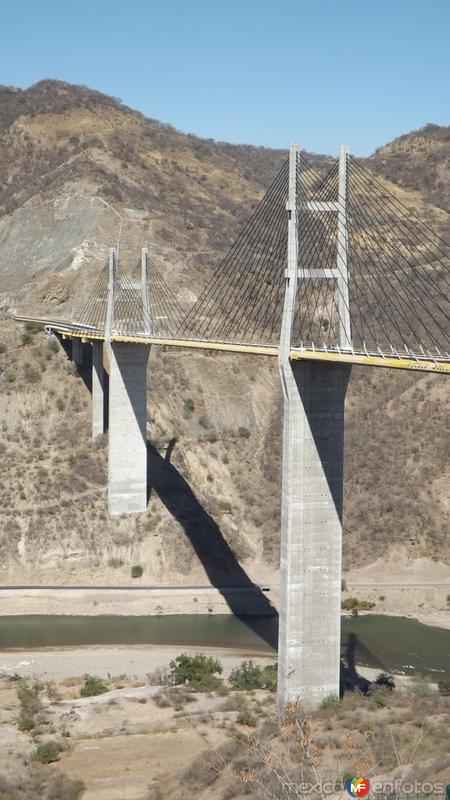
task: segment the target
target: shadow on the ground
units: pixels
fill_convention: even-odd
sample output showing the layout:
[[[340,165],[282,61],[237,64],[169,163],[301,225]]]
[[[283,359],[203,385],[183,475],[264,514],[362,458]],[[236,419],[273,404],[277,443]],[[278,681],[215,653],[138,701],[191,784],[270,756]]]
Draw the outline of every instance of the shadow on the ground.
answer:
[[[363,644],[355,633],[350,633],[346,642],[341,643],[341,648],[340,693],[341,698],[347,691],[358,691],[363,694],[367,694],[374,690],[377,686],[385,686],[390,689],[394,688],[394,682],[386,673],[382,664],[376,656]],[[380,668],[381,674],[375,681],[370,681],[359,673],[356,668],[356,655],[358,650],[363,652],[365,656],[369,659],[369,663],[375,664]]]
[[[274,649],[277,645],[277,628],[276,621],[264,620],[264,616],[276,617],[277,613],[262,589],[253,582],[239,563],[214,519],[206,512],[187,482],[174,466],[169,462],[176,440],[172,439],[166,451],[165,457],[161,456],[151,443],[147,441],[148,479],[148,490],[154,489],[165,506],[172,515],[182,526],[212,585],[217,588],[226,601],[231,611]],[[242,613],[243,606],[253,610],[248,613],[252,616]]]

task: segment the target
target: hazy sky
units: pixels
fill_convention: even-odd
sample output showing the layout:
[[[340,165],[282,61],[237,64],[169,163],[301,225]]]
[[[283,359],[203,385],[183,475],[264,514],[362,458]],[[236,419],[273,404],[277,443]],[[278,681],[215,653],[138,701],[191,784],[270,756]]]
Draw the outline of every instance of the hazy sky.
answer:
[[[394,137],[430,122],[450,125],[450,0],[286,0],[280,3],[273,0],[160,0],[0,0],[0,83],[25,87],[47,76],[89,86],[115,96],[149,116],[172,124],[183,131],[223,140],[285,148],[292,140],[315,152],[335,153],[340,142],[349,144],[353,153],[364,156]]]

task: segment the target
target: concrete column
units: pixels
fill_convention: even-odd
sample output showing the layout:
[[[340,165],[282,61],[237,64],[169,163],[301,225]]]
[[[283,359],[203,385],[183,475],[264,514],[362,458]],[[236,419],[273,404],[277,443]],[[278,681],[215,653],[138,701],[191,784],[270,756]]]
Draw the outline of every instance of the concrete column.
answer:
[[[281,372],[283,384],[284,404],[281,561],[281,593],[279,643],[278,696],[281,712],[287,703],[300,700],[305,707],[316,707],[326,696],[339,694],[343,467],[344,401],[351,368],[346,365],[320,364],[316,362],[296,361],[285,365]]]
[[[82,340],[75,336],[72,340],[72,362],[78,367],[82,365],[83,361],[83,347]]]
[[[92,341],[92,437],[94,440],[104,433],[104,379],[103,356],[103,343],[100,341]]]
[[[108,476],[109,508],[110,514],[119,514],[145,511],[147,506],[147,460],[146,437],[147,403],[147,364],[150,346],[146,345],[117,342],[113,341],[110,345],[109,404],[109,449]]]

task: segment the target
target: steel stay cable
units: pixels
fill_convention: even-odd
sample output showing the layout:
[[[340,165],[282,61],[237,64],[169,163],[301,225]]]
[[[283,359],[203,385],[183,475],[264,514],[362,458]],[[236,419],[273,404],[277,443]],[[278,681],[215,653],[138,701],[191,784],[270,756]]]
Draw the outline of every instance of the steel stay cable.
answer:
[[[284,238],[284,212],[281,208],[275,216],[271,214],[271,219],[265,227],[265,237],[262,243],[259,241],[258,253],[251,251],[251,257],[253,262],[251,270],[247,265],[245,269],[244,284],[245,288],[244,293],[241,297],[241,303],[246,301],[248,295],[254,288],[254,280],[262,273],[269,274],[272,264],[274,252],[279,245],[278,242],[280,238]],[[231,322],[231,330],[236,321],[240,322],[241,305],[236,307]],[[268,268],[266,265],[266,256],[264,251],[266,247],[272,251]],[[233,286],[233,293],[241,291],[239,286]],[[255,296],[255,304],[258,300],[258,296]]]
[[[243,303],[247,312],[250,305],[245,303],[248,294],[252,292],[254,288],[254,281],[258,279],[262,272],[270,273],[273,265],[269,262],[268,268],[264,250],[267,246],[268,249],[279,247],[279,241],[287,236],[287,228],[285,216],[285,210],[282,206],[278,211],[276,215],[272,215],[272,220],[269,226],[266,238],[257,255],[259,262],[251,271],[246,270],[247,287],[241,299],[241,303]],[[229,332],[234,331],[236,319],[241,319],[237,316],[240,312],[242,307],[237,307],[230,321],[231,325]],[[265,300],[256,294],[251,309],[259,302]],[[252,321],[250,317],[248,324]]]
[[[404,229],[409,237],[415,239],[418,244],[411,245],[421,250],[420,255],[422,260],[433,269],[435,273],[438,273],[441,281],[450,288],[450,283],[447,279],[446,274],[449,270],[448,264],[450,256],[450,249],[445,253],[439,246],[433,245],[437,251],[441,253],[447,263],[446,268],[442,263],[430,247],[428,240],[422,239],[417,235],[417,226],[411,227],[406,219],[400,216],[396,213],[394,204],[390,200],[390,206],[395,220],[398,226]],[[376,207],[381,213],[390,230],[395,232],[393,225],[391,216],[386,216],[386,210],[388,205],[385,201],[381,202],[382,198],[378,195],[378,201],[374,200]],[[438,284],[435,283],[433,273],[428,273],[428,276],[436,290],[445,298],[447,297]],[[353,168],[360,183],[370,180],[370,175],[366,173],[369,177],[366,177],[363,171],[359,177],[357,164]],[[417,254],[412,251],[409,245],[402,241],[403,246],[417,263],[418,259]],[[423,223],[424,227],[431,232],[438,240],[443,241],[431,228]],[[432,260],[427,259],[423,251],[423,247],[432,255]],[[444,266],[444,272],[439,272],[435,265],[436,261],[440,266]],[[408,261],[400,250],[401,257],[408,265]],[[389,198],[393,196],[388,192]],[[375,195],[372,191],[372,199]],[[418,222],[422,222],[415,217]],[[409,213],[414,216],[412,212]]]
[[[237,267],[231,275],[226,275],[225,277],[229,283],[231,278],[235,277],[237,273],[239,279],[239,277],[241,272],[244,271],[244,283],[248,282],[249,278],[252,277],[247,274],[248,266],[244,268],[242,263],[238,263]],[[244,253],[244,258],[247,259],[248,258],[248,254],[252,252],[253,239],[251,243],[245,241],[245,250],[243,247]],[[265,224],[266,233],[265,234],[264,242],[268,235],[266,219],[265,217],[261,217]],[[232,286],[232,290],[235,294],[238,290],[239,292],[239,287],[235,285]],[[219,319],[213,329],[214,332],[217,328],[219,324],[220,327],[220,322]],[[258,236],[254,237],[254,241],[258,241]],[[261,248],[261,243],[259,240],[259,244]],[[228,302],[230,302],[230,298],[228,298]],[[281,197],[281,194],[277,196]],[[263,210],[266,212],[266,209]]]
[[[400,265],[400,271],[405,275],[408,280],[408,284],[404,283],[398,274],[394,274],[395,279],[405,291],[407,296],[413,297],[418,305],[423,310],[427,317],[431,317],[441,332],[442,330],[440,323],[435,318],[433,313],[425,304],[413,281],[411,281],[410,277]],[[435,342],[437,341],[433,334],[424,323],[423,319],[418,320],[427,333]],[[374,217],[368,213],[365,205],[363,213],[367,220],[373,223]],[[387,268],[384,272],[392,288],[391,273]],[[448,320],[450,318],[436,301],[435,304]],[[397,294],[400,300],[403,305],[406,301],[402,296]],[[393,245],[388,242],[388,246],[392,251]],[[386,255],[386,248],[381,248],[384,255]],[[387,259],[390,260],[389,254]]]
[[[448,298],[439,286],[435,282],[432,273],[428,272],[426,276],[438,293],[448,302]],[[395,249],[399,256],[407,265],[409,269],[414,269],[409,263],[406,257],[394,242],[390,242],[387,240],[391,248]],[[419,271],[420,265],[416,265],[414,273],[414,278],[425,282],[425,276]],[[402,241],[402,244],[415,261],[418,261],[418,256],[411,251],[408,245]],[[390,230],[395,234],[395,230],[392,226],[392,223],[384,218]],[[365,186],[357,176],[355,180],[360,187]],[[410,277],[400,264],[400,268],[409,280]],[[425,283],[425,289],[429,292],[429,285]],[[425,262],[430,266],[431,266],[430,262]],[[376,205],[377,210],[380,205]],[[373,213],[370,217],[374,218]]]
[[[365,174],[376,186],[385,198],[387,194],[391,205],[397,204],[401,209],[406,211],[409,217],[411,217],[424,228],[434,235],[433,236],[447,248],[447,252],[450,247],[450,243],[444,239],[432,228],[425,221],[420,218],[405,204],[400,200],[388,189],[384,187],[376,176],[368,170],[357,160],[352,156],[350,156],[351,163],[359,170]],[[417,236],[414,225],[412,231]],[[444,251],[441,252],[445,255]]]
[[[239,254],[248,231],[259,219],[261,215],[265,213],[267,203],[271,201],[273,193],[277,196],[279,191],[284,188],[284,184],[287,176],[286,170],[287,162],[285,163],[253,213],[247,221],[237,238],[225,256],[215,269],[213,274],[194,305],[185,317],[185,322],[189,323],[191,317],[200,312],[206,307],[211,296],[216,296],[221,290],[223,282],[230,279],[230,275],[224,275],[228,263],[232,263],[231,276],[239,269],[239,263],[233,271],[233,261]],[[221,272],[223,276],[221,280],[217,281],[217,277]]]
[[[404,316],[402,308],[398,308],[395,302],[389,296],[386,292],[384,283],[379,281],[377,266],[372,257],[370,245],[366,246],[367,240],[364,233],[360,234],[362,242],[359,249],[366,254],[368,260],[375,269],[366,273],[372,284],[372,295],[378,307],[381,308],[385,316],[389,318],[391,322],[398,334],[403,345],[406,344],[404,334],[398,324],[396,313],[405,321],[406,327],[410,329],[414,341],[416,334],[407,317]],[[378,301],[376,292],[373,289],[373,282],[375,282],[380,289],[385,298],[385,306]],[[383,333],[388,343],[390,343],[389,335],[382,325]],[[390,286],[393,291],[395,297],[397,298],[398,294],[396,290],[389,281]],[[353,213],[352,217],[360,219],[360,216]],[[360,261],[355,251],[353,256]],[[393,306],[394,313],[392,317],[390,312]]]

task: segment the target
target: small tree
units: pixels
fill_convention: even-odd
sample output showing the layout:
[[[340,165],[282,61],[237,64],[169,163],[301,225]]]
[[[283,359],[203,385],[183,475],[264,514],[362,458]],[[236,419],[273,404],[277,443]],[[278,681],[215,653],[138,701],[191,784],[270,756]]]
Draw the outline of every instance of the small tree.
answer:
[[[133,565],[131,569],[131,577],[134,578],[138,578],[142,577],[144,571],[142,566],[140,565]]]
[[[199,691],[211,691],[217,689],[221,683],[221,679],[216,676],[222,674],[223,669],[219,660],[199,653],[193,656],[182,654],[169,663],[169,667],[171,680],[176,684],[185,684]]]
[[[60,750],[56,741],[48,741],[37,746],[31,755],[32,761],[37,761],[43,764],[49,764],[58,760],[60,756]]]
[[[88,697],[98,695],[107,692],[108,688],[105,684],[100,678],[87,674],[83,675],[85,683],[80,690],[80,696],[84,697]]]

